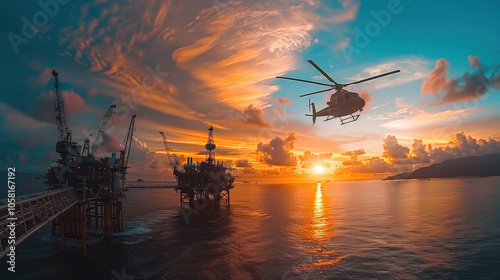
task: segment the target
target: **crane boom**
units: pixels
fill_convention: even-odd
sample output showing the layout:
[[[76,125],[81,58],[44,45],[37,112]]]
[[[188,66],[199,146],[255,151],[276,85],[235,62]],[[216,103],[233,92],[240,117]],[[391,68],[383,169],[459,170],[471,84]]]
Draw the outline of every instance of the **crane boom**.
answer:
[[[103,118],[98,124],[94,130],[98,132],[97,133],[95,140],[89,152],[89,156],[94,156],[97,152],[100,147],[101,143],[102,145],[104,135],[107,128],[112,115],[114,112],[114,108],[116,108],[116,105],[112,104],[106,112]],[[86,141],[91,137],[93,132],[90,134],[85,141]]]
[[[126,174],[128,166],[127,167],[130,151],[130,150],[133,138],[133,133],[135,126],[135,121],[136,115],[132,115],[131,121],[127,131],[126,137],[123,142],[124,150],[121,150],[120,153],[119,169],[122,174]]]
[[[161,135],[165,150],[168,162],[169,165],[174,169],[177,164],[178,163],[174,161],[174,158],[171,152],[171,150],[172,150],[167,141],[167,139],[165,135],[161,130],[159,133]]]
[[[53,68],[52,73],[54,80],[54,100],[56,117],[56,121],[58,132],[58,136],[59,142],[63,142],[70,143],[71,141],[71,132],[67,124],[66,118],[64,110],[64,104],[59,78],[59,73]]]

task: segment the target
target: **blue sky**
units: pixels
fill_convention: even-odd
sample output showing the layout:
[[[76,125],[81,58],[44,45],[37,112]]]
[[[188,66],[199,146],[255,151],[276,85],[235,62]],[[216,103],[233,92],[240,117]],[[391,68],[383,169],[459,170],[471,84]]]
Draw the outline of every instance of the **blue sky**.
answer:
[[[206,121],[215,125],[220,157],[253,176],[267,175],[266,170],[285,167],[280,172],[308,172],[308,165],[324,165],[330,173],[346,170],[346,160],[356,160],[350,173],[387,173],[415,168],[442,159],[435,148],[464,148],[460,135],[481,144],[479,148],[446,156],[454,157],[494,150],[495,142],[484,144],[480,139],[500,140],[498,108],[499,104],[498,67],[500,51],[496,14],[500,7],[496,1],[456,1],[452,2],[416,1],[206,1],[103,1],[93,2],[45,1],[49,4],[50,15],[40,6],[11,1],[1,12],[3,93],[0,102],[1,147],[0,160],[2,167],[16,165],[28,172],[43,172],[57,156],[54,151],[57,134],[54,122],[49,83],[51,68],[58,68],[67,104],[68,117],[74,137],[81,140],[113,102],[118,108],[100,154],[104,156],[119,150],[131,115],[138,114],[133,152],[136,175],[157,178],[169,171],[157,131],[164,129],[176,153],[202,159],[203,144],[206,140]],[[339,82],[346,82],[397,69],[402,73],[347,88],[360,93],[369,101],[358,122],[341,126],[338,120],[313,125],[306,116],[308,99],[297,96],[323,88],[318,86],[273,78],[283,76],[322,81],[320,74],[307,61],[313,60]],[[23,16],[31,23],[38,21],[38,31],[31,39],[23,35]],[[423,141],[429,160],[400,161],[416,158],[415,139]],[[486,89],[475,96],[468,86],[476,88],[481,77],[491,78]],[[395,148],[404,152],[398,159],[392,156],[390,134],[398,139]],[[331,93],[312,96],[310,100],[323,107]],[[359,29],[368,36],[369,42],[359,42]],[[364,150],[354,159],[345,155],[354,150]],[[374,15],[382,15],[382,23]],[[380,168],[371,169],[376,162]]]

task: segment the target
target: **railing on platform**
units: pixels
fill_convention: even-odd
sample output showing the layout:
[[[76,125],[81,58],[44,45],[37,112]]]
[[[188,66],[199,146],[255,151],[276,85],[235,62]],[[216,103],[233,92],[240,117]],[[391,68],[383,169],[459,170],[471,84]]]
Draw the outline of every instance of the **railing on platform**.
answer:
[[[15,211],[11,211],[6,199],[0,202],[0,259],[9,252],[10,245],[8,241],[11,234],[11,230],[8,225],[15,224],[15,239],[15,246],[17,246],[35,232],[74,205],[80,200],[73,188],[63,188],[17,197],[15,199]]]
[[[124,185],[125,189],[141,189],[162,188],[169,188],[173,189],[177,187],[177,182],[175,181],[126,181]]]

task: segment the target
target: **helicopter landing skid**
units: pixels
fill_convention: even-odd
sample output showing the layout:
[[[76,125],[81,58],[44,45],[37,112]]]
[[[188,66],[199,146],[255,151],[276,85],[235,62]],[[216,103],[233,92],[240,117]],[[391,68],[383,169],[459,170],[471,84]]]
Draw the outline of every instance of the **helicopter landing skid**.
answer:
[[[335,117],[328,115],[326,119],[325,118],[324,122],[335,119],[337,117]]]
[[[359,117],[361,115],[357,114],[359,115],[354,115],[350,114],[349,116],[342,118],[343,117],[339,117],[340,121],[341,121],[341,125],[342,125],[356,121]]]

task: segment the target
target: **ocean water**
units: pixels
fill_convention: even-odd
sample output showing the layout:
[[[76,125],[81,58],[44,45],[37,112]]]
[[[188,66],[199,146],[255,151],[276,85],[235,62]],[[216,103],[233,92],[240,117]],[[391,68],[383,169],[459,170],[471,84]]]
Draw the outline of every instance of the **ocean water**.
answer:
[[[130,190],[124,203],[125,232],[118,234],[111,244],[103,243],[97,231],[89,236],[89,254],[86,258],[61,252],[59,239],[50,235],[50,228],[46,227],[31,237],[16,249],[16,274],[9,273],[3,258],[0,273],[0,279],[424,279],[500,279],[500,177],[476,178],[388,181],[375,180],[331,182],[319,184],[277,183],[238,184],[231,194],[231,206],[214,209],[190,216],[188,225],[178,209],[179,197],[173,190]]]

